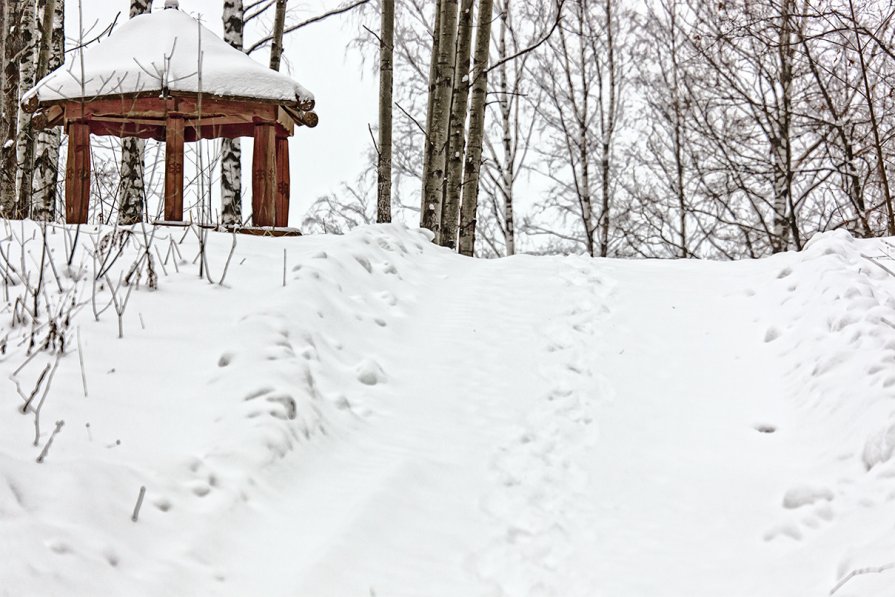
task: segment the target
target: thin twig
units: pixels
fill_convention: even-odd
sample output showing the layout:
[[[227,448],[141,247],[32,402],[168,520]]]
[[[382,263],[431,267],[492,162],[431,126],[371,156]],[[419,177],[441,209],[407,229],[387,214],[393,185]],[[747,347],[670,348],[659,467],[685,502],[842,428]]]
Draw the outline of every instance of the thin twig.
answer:
[[[334,9],[286,28],[285,27],[284,34],[288,34],[304,27],[334,16],[347,12],[369,3],[370,0],[357,0],[348,5]],[[250,54],[264,47],[273,41],[273,34],[263,38],[248,48],[244,53]]]
[[[76,334],[80,367],[81,371],[82,385],[84,393],[84,397],[87,398],[88,394],[86,372],[83,349],[81,340],[80,325],[76,330]]]
[[[882,573],[888,570],[895,569],[895,562],[877,567],[868,567],[856,569],[853,570],[839,581],[830,592],[831,597],[834,594],[853,578],[860,575]]]
[[[135,524],[138,520],[139,514],[145,495],[146,491],[146,486],[141,486],[136,504],[133,513],[132,520]]]
[[[51,446],[56,436],[61,430],[64,425],[64,420],[56,421],[56,426],[50,437],[36,460],[36,462],[40,464],[44,461]]]

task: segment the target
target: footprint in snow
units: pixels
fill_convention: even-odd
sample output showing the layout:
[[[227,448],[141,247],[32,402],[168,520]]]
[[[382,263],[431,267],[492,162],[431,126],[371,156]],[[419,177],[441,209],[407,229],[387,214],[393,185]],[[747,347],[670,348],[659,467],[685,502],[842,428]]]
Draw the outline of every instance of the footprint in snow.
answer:
[[[803,485],[794,487],[787,491],[783,498],[783,507],[787,509],[795,509],[811,505],[822,502],[831,502],[834,498],[834,494],[829,488],[820,486]]]
[[[382,369],[374,360],[366,359],[357,365],[356,370],[358,381],[369,386],[374,386],[385,381],[385,375]]]
[[[774,434],[777,430],[776,426],[766,423],[758,423],[754,425],[753,424],[753,428],[760,433],[765,434]]]

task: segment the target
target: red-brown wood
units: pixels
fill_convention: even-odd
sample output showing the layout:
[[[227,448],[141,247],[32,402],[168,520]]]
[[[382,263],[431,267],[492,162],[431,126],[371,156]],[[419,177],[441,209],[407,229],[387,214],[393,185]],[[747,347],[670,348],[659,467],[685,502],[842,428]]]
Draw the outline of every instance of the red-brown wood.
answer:
[[[255,125],[253,163],[252,169],[253,175],[252,185],[253,191],[253,226],[275,226],[276,222],[276,141],[275,128],[272,123],[259,123]]]
[[[166,159],[164,216],[166,221],[183,221],[184,154],[184,120],[180,118],[168,118],[166,132]]]
[[[278,136],[276,140],[276,182],[275,225],[278,227],[287,227],[289,219],[289,208],[291,185],[288,138]]]
[[[192,118],[199,117],[198,102],[195,98],[171,98],[145,97],[139,98],[125,97],[123,98],[105,98],[84,102],[70,101],[65,104],[66,117],[70,119],[87,119],[96,115],[164,118],[172,114]],[[218,100],[203,97],[201,117],[206,118],[221,116],[237,116],[249,119],[258,118],[274,121],[280,116],[279,107],[275,104],[259,102],[243,102],[231,100]]]
[[[66,171],[65,200],[66,223],[87,223],[89,207],[91,166],[90,135],[89,126],[85,123],[70,123],[69,128],[69,140]]]

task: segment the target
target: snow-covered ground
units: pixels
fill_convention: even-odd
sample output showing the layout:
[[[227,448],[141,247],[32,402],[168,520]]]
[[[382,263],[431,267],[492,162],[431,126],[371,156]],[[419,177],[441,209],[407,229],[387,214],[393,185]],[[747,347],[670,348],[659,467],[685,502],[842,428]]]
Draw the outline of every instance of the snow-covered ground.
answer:
[[[276,239],[238,237],[223,287],[198,278],[196,230],[137,230],[119,254],[108,230],[82,229],[71,268],[64,265],[74,236],[50,229],[41,305],[54,305],[56,326],[68,331],[62,358],[43,351],[25,364],[31,324],[11,325],[25,289],[21,282],[0,289],[0,596],[191,595],[331,597],[593,597],[802,597],[811,596],[892,597],[895,589],[895,411],[895,276],[886,241],[856,241],[841,232],[817,238],[802,253],[743,263],[669,262],[520,257],[496,261],[473,261],[432,246],[422,233],[393,226],[361,228],[347,236]],[[0,225],[0,272],[28,272],[35,287],[44,246],[35,224]],[[141,255],[143,272],[122,316],[122,340],[110,289]],[[211,232],[206,253],[211,279],[219,281],[234,239]],[[34,415],[20,410],[49,364],[34,407],[53,376],[40,413],[40,438],[34,446]],[[159,277],[157,290],[147,288],[146,242]],[[58,421],[65,421],[40,465],[36,461]],[[131,519],[141,486],[147,488],[137,523]],[[91,282],[104,261],[113,264],[100,284]],[[39,342],[52,328],[45,326],[33,334]]]

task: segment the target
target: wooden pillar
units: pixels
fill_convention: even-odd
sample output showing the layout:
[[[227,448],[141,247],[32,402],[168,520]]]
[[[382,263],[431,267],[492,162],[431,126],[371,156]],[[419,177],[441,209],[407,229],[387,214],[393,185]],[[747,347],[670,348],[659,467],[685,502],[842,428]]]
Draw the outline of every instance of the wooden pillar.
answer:
[[[259,227],[276,226],[276,139],[274,123],[256,123],[254,129],[254,147],[252,172],[253,176],[252,184],[253,192],[253,225]]]
[[[65,202],[66,223],[86,224],[89,210],[91,165],[90,133],[89,124],[82,122],[71,122],[69,126],[69,138],[66,171]]]
[[[289,219],[290,186],[291,184],[290,174],[289,151],[288,137],[277,137],[276,144],[276,184],[275,225],[278,227],[287,227]]]
[[[184,118],[168,117],[166,125],[166,155],[165,178],[165,199],[164,220],[169,221],[183,221],[184,161]]]

